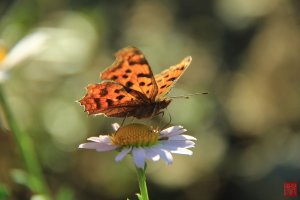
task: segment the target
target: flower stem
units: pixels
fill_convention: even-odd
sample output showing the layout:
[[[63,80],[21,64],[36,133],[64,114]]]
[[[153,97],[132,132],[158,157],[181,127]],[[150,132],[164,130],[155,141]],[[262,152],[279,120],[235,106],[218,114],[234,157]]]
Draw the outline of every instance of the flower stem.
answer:
[[[42,172],[40,164],[37,159],[33,146],[31,139],[27,133],[21,130],[17,123],[9,106],[5,98],[4,92],[1,84],[0,87],[0,103],[3,109],[3,111],[9,126],[16,141],[19,150],[23,159],[23,161],[27,170],[29,174],[29,186],[34,193],[45,195],[46,197],[50,197],[49,195],[50,193],[46,183],[43,175]]]
[[[145,169],[142,169],[137,167],[136,169],[137,169],[138,182],[139,182],[140,193],[143,200],[149,200],[147,188],[146,182]]]

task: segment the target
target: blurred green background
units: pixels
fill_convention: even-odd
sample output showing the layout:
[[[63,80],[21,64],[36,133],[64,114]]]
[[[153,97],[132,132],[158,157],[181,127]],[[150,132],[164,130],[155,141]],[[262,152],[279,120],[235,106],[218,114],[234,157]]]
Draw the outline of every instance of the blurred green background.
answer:
[[[168,108],[171,115],[173,124],[182,124],[190,134],[198,139],[193,157],[175,156],[173,165],[167,166],[162,162],[148,165],[147,173],[150,199],[171,200],[240,200],[283,199],[283,185],[285,181],[300,181],[300,2],[296,0],[218,0],[208,1],[160,0],[152,1],[130,0],[116,1],[86,0],[42,0],[8,1],[1,0],[0,5],[0,35],[2,48],[12,49],[24,37],[31,34],[42,34],[46,39],[35,53],[23,59],[27,48],[11,59],[16,62],[10,70],[8,80],[2,83],[9,104],[21,128],[29,133],[34,142],[34,146],[53,196],[58,195],[62,189],[65,195],[77,200],[103,199],[101,200],[136,199],[134,193],[139,191],[134,167],[129,157],[120,163],[114,163],[115,152],[105,153],[77,149],[79,144],[84,142],[88,136],[112,133],[110,123],[119,122],[123,119],[106,118],[102,116],[88,117],[76,101],[84,95],[86,84],[100,82],[99,73],[114,62],[114,52],[129,45],[136,46],[144,52],[155,74],[178,62],[186,56],[191,55],[194,61],[172,90],[171,96],[181,95],[198,92],[209,92],[209,94],[174,100]],[[9,192],[9,199],[30,199],[31,191],[13,178],[13,171],[25,169],[15,141],[2,112],[1,117],[0,144],[0,190]],[[28,52],[32,46],[28,44]]]

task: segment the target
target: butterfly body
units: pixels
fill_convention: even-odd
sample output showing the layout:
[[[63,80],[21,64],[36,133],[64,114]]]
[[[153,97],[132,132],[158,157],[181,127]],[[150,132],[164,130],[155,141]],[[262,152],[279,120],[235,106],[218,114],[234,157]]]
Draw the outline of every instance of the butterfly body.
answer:
[[[103,81],[99,84],[92,84],[87,87],[87,94],[78,102],[85,107],[85,111],[89,114],[103,114],[109,117],[134,117],[139,119],[144,118],[148,118],[159,114],[161,110],[167,107],[170,103],[171,99],[166,98],[166,95],[174,84],[186,69],[189,65],[191,61],[191,57],[187,57],[178,64],[154,76],[150,67],[143,53],[135,47],[129,47],[122,49],[116,53],[116,59],[114,63],[100,74],[100,76]]]
[[[133,106],[132,108],[134,109],[128,109],[124,112],[121,112],[110,115],[110,117],[134,117],[138,119],[147,118],[152,117],[150,116],[155,116],[160,113],[160,111],[168,106],[171,101],[172,100],[164,100],[162,101],[142,104],[137,107]]]
[[[153,116],[155,116],[160,113],[161,110],[165,108],[170,104],[171,100],[170,99],[166,99],[161,101],[149,103],[142,105],[139,107],[133,110],[133,112],[128,112],[128,117],[135,117],[139,119],[146,118]]]

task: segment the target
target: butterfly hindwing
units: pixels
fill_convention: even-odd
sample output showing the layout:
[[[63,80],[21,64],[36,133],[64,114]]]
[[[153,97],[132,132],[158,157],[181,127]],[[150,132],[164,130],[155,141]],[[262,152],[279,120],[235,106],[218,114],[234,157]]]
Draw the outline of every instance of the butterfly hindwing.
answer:
[[[87,87],[87,94],[79,101],[81,105],[85,105],[85,111],[91,114],[104,114],[109,116],[117,112],[121,113],[125,113],[125,115],[129,111],[134,107],[144,102],[139,98],[139,94],[135,91],[130,89],[126,91],[126,89],[121,85],[117,83],[111,82],[103,82],[99,84],[92,84]]]
[[[169,93],[171,89],[180,77],[183,74],[190,64],[192,60],[192,58],[193,57],[189,56],[185,58],[178,64],[170,67],[170,68],[163,71],[159,74],[155,75],[155,80],[157,84],[158,88],[158,93],[156,99],[156,101],[159,101],[165,99],[167,94]]]

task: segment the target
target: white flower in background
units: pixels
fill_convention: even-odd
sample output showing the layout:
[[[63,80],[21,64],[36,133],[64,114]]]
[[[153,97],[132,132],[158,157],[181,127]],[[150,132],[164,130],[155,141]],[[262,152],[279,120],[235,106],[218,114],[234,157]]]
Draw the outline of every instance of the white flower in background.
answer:
[[[10,69],[19,65],[26,60],[31,58],[39,53],[44,49],[46,41],[47,41],[48,37],[48,35],[40,31],[38,31],[26,36],[22,39],[8,52],[6,50],[3,46],[0,46],[0,83],[5,81],[8,77],[8,72]]]
[[[145,168],[146,158],[153,161],[164,160],[167,164],[171,164],[173,162],[173,158],[172,153],[177,154],[190,155],[194,152],[188,149],[195,146],[193,140],[197,139],[193,137],[188,135],[181,135],[185,132],[188,131],[181,126],[173,126],[168,128],[161,131],[155,130],[148,126],[141,124],[131,124],[121,127],[117,123],[113,124],[113,128],[116,132],[111,135],[101,135],[98,137],[91,137],[86,140],[92,141],[91,142],[80,144],[78,148],[93,149],[100,152],[115,150],[120,151],[114,160],[120,161],[128,154],[132,155],[135,165],[139,168]]]

